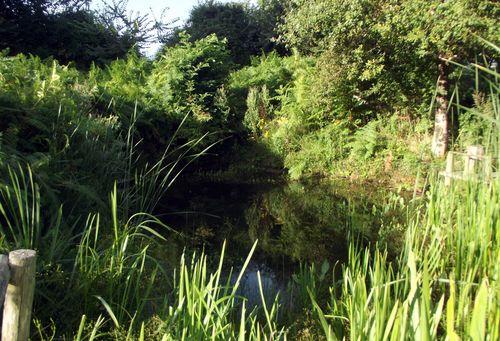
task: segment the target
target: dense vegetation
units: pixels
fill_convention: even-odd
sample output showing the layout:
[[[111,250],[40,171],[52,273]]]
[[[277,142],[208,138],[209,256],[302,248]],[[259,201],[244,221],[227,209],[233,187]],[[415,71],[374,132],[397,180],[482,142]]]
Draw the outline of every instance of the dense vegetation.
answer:
[[[489,0],[424,1],[368,0],[262,0],[256,5],[207,1],[195,6],[186,24],[161,37],[165,45],[153,60],[141,55],[139,46],[148,39],[144,18],[127,19],[119,25],[120,9],[111,14],[87,10],[86,1],[10,1],[0,2],[0,76],[0,249],[32,248],[39,252],[32,332],[33,339],[251,339],[485,339],[494,340],[500,337],[499,269],[500,259],[499,181],[458,182],[448,189],[438,176],[446,149],[462,150],[471,144],[482,144],[497,170],[500,153],[498,47],[500,5]],[[178,179],[191,183],[197,176],[237,183],[271,176],[290,181],[317,178],[347,182],[347,186],[379,186],[387,194],[359,220],[349,202],[342,204],[342,210],[326,213],[319,233],[298,221],[297,209],[313,214],[335,196],[325,192],[317,202],[305,201],[299,185],[291,185],[284,206],[270,201],[265,205],[285,218],[279,223],[287,241],[275,243],[258,207],[247,212],[253,247],[235,271],[224,265],[225,243],[219,256],[176,248],[172,240],[179,232],[166,225],[160,207]],[[277,298],[265,294],[259,274],[260,302],[256,307],[242,296],[239,286],[258,242],[265,248],[283,248],[287,256],[304,262]],[[344,222],[340,231],[348,242],[345,260],[336,266],[327,260],[315,265],[306,253],[322,255],[335,235],[328,229],[338,218]],[[304,250],[303,238],[317,243],[317,250]]]

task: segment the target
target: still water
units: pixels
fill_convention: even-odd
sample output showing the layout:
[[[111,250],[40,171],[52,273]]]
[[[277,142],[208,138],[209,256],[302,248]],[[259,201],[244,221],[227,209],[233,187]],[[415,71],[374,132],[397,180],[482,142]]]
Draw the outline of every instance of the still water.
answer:
[[[191,250],[203,250],[209,254],[219,255],[224,241],[226,241],[226,267],[233,267],[237,270],[243,263],[255,241],[258,240],[257,248],[245,276],[242,286],[244,295],[257,300],[257,272],[260,272],[265,290],[271,293],[283,290],[299,269],[300,264],[316,264],[320,265],[341,263],[346,259],[349,243],[353,238],[359,243],[368,244],[378,239],[379,229],[387,215],[375,205],[385,195],[375,188],[354,188],[350,185],[317,181],[284,183],[276,185],[256,184],[248,185],[200,182],[196,183],[179,183],[170,194],[162,209],[166,214],[164,219],[170,226],[181,233],[180,243]]]

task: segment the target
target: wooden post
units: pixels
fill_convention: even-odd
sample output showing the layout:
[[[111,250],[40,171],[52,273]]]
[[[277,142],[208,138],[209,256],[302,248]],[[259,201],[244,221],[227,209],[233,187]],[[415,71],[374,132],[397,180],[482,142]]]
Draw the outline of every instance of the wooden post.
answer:
[[[483,159],[484,155],[484,147],[479,145],[475,146],[471,146],[467,147],[467,154],[465,162],[464,172],[464,176],[466,177],[475,174],[476,165],[478,161]]]
[[[453,175],[454,161],[454,153],[452,152],[448,152],[446,161],[445,178],[445,186],[450,186],[452,182]]]
[[[29,339],[30,331],[31,316],[35,285],[36,261],[36,252],[32,250],[17,250],[9,253],[8,257],[11,274],[10,282],[7,288],[3,313],[2,330],[1,341],[25,341]]]
[[[10,280],[10,270],[8,262],[8,256],[6,255],[0,255],[0,327],[1,325],[3,313],[3,309],[5,298],[6,291],[8,284]]]

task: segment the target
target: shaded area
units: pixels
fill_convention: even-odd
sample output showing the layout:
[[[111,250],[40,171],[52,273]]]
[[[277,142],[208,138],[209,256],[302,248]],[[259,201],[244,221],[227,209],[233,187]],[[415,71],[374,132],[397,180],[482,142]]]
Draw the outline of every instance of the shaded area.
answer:
[[[223,241],[227,240],[228,261],[238,265],[245,258],[255,240],[259,240],[258,248],[253,260],[255,267],[273,271],[278,277],[287,278],[297,267],[299,263],[321,263],[326,260],[332,264],[346,259],[350,237],[356,237],[363,245],[377,239],[379,228],[384,220],[398,218],[398,214],[390,214],[376,209],[377,190],[359,191],[355,194],[348,192],[353,190],[334,183],[315,181],[280,184],[227,184],[223,183],[183,181],[178,183],[162,206],[165,221],[172,227],[183,234],[183,243],[194,249],[202,248],[215,255],[219,253]],[[379,206],[384,202],[379,200]]]

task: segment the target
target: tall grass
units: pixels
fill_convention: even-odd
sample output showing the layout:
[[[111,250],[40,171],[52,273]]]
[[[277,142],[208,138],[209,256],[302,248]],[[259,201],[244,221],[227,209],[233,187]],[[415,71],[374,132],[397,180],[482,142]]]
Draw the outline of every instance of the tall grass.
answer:
[[[127,247],[122,249],[130,260],[115,258],[113,253],[97,253],[87,242],[79,247],[79,266],[87,267],[78,271],[80,275],[90,273],[104,276],[108,273],[118,280],[104,279],[107,287],[101,292],[102,296],[93,295],[89,292],[82,292],[82,304],[84,308],[87,300],[95,300],[102,304],[103,313],[91,319],[86,315],[82,316],[75,334],[66,336],[78,340],[93,340],[99,338],[123,340],[186,340],[279,340],[286,339],[286,331],[276,324],[277,305],[276,300],[268,306],[263,294],[262,283],[259,275],[259,281],[264,319],[260,318],[256,308],[248,312],[244,299],[237,295],[239,286],[256,246],[255,243],[242,267],[236,275],[232,277],[232,269],[225,272],[223,267],[225,246],[224,245],[217,268],[211,272],[208,265],[208,257],[203,253],[199,256],[193,255],[190,261],[186,255],[182,256],[178,270],[174,271],[173,291],[168,291],[162,280],[158,282],[155,273],[145,268],[147,249],[137,254],[128,252]],[[38,324],[37,337],[44,339],[52,339],[57,334],[55,325],[51,335]],[[121,269],[112,268],[111,264],[107,264],[102,260],[115,261]],[[149,319],[144,319],[143,309],[149,310]],[[159,283],[163,283],[160,288],[152,288]],[[130,233],[123,233],[128,237],[135,237]],[[100,265],[106,266],[106,270],[101,270]],[[87,278],[85,282],[96,284]],[[150,296],[153,291],[157,296]],[[162,267],[158,263],[157,270]],[[78,311],[86,311],[83,307]],[[87,235],[83,239],[88,240]]]
[[[498,272],[500,253],[498,242],[500,235],[498,182],[491,184],[468,184],[451,189],[445,188],[438,182],[433,183],[425,201],[423,212],[416,214],[408,223],[405,244],[398,260],[390,262],[382,248],[356,250],[355,245],[351,246],[348,262],[342,266],[341,284],[330,287],[330,303],[325,311],[314,303],[327,339],[334,340],[346,337],[353,340],[372,339],[431,339],[442,338],[457,339],[457,336],[480,340],[497,339],[500,331],[500,306],[498,300]]]
[[[498,281],[500,262],[500,196],[499,191],[500,179],[478,182],[458,182],[448,189],[439,179],[433,178],[423,198],[414,198],[412,205],[416,210],[407,217],[405,240],[399,257],[391,262],[382,246],[361,250],[351,243],[348,261],[342,267],[341,278],[330,287],[330,301],[326,306],[319,304],[311,294],[312,303],[327,340],[348,339],[357,340],[416,339],[420,340],[447,339],[497,340],[500,336],[500,285]],[[500,112],[498,104],[498,74],[488,69],[486,81],[491,93],[487,99],[490,112],[484,113],[480,108],[458,108],[475,116],[486,128],[483,142],[490,155],[497,157],[500,132]],[[485,69],[477,65],[472,65],[476,71]]]
[[[340,277],[334,277],[327,289],[326,302],[322,293],[329,267],[323,264],[318,277],[316,267],[303,268],[297,276],[301,292],[293,297],[304,302],[299,308],[313,312],[314,320],[327,340],[350,339],[356,340],[449,339],[497,340],[500,335],[500,312],[498,275],[500,255],[498,243],[500,233],[498,180],[492,183],[459,183],[448,189],[437,179],[433,179],[424,198],[414,198],[415,211],[408,218],[404,243],[399,258],[390,260],[382,245],[360,250],[353,242],[350,247],[348,261],[342,265]],[[248,311],[244,298],[238,297],[238,286],[255,247],[251,251],[241,270],[234,276],[223,268],[224,246],[216,268],[210,268],[207,255],[183,255],[178,270],[169,273],[152,250],[157,246],[164,247],[162,235],[156,232],[162,224],[151,216],[134,225],[135,218],[121,224],[116,209],[116,191],[111,196],[113,218],[109,228],[103,225],[98,215],[90,216],[77,247],[71,288],[78,288],[78,295],[69,302],[79,299],[85,316],[74,320],[74,339],[93,339],[100,337],[115,339],[164,340],[229,340],[272,340],[294,338],[294,326],[280,324],[279,301],[265,302],[260,276],[261,308]],[[40,329],[38,336],[50,338]],[[173,277],[171,286],[165,283]]]
[[[29,165],[24,167],[19,163],[16,167],[6,166],[4,176],[6,182],[0,182],[0,206],[1,232],[0,247],[3,251],[18,248],[27,248],[40,250],[42,258],[50,262],[58,261],[60,256],[67,250],[68,246],[65,240],[70,237],[71,230],[63,231],[61,227],[62,211],[61,206],[47,219],[42,211],[40,187],[34,180],[32,171]]]

